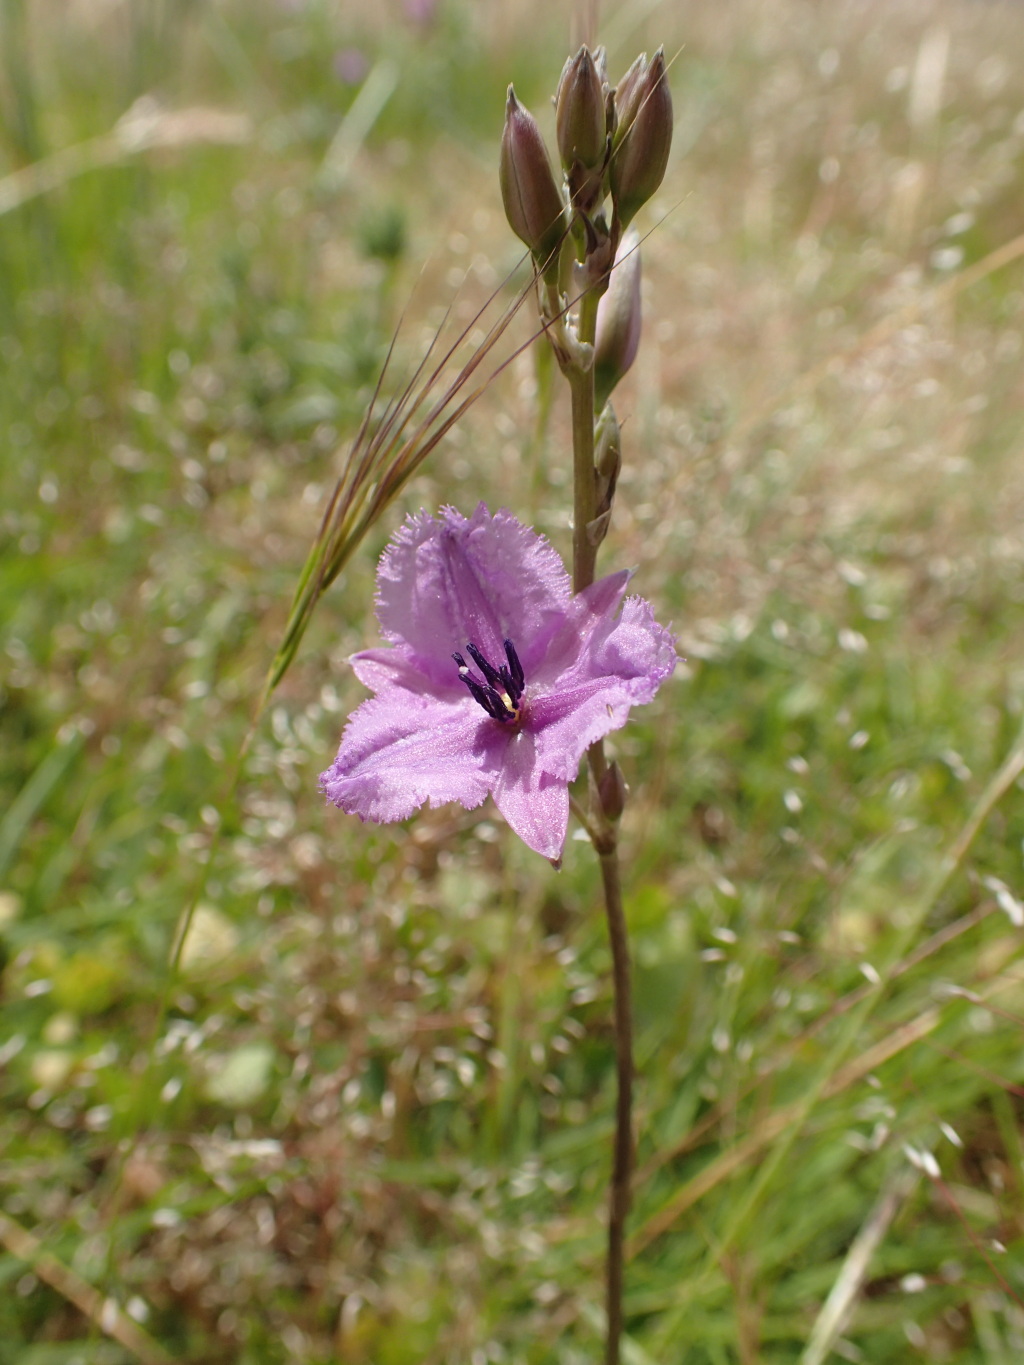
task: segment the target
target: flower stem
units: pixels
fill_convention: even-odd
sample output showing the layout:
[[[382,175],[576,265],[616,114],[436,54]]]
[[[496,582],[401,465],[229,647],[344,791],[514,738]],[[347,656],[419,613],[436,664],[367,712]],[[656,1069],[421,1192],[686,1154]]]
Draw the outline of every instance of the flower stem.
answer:
[[[597,489],[594,466],[594,375],[592,366],[586,369],[574,367],[567,372],[571,389],[574,487],[573,556],[573,588],[578,593],[594,581],[597,548],[590,540],[587,528],[597,515]],[[579,331],[580,340],[593,343],[597,304],[596,291],[591,290],[580,300]]]
[[[631,980],[627,929],[623,907],[618,851],[618,822],[603,809],[600,792],[608,766],[602,741],[598,740],[588,751],[592,797],[592,815],[584,824],[599,858],[613,967],[614,1015],[617,1067],[617,1095],[615,1141],[610,1187],[606,1279],[606,1365],[619,1365],[623,1322],[624,1241],[629,1208],[633,1157],[632,1112],[633,1070]],[[571,390],[574,482],[573,591],[580,592],[594,582],[597,548],[587,531],[597,514],[597,488],[594,464],[594,368],[574,365],[565,369]],[[595,287],[580,299],[577,334],[581,342],[593,344],[599,291]]]
[[[624,1240],[630,1205],[630,1193],[633,1159],[632,1112],[633,1073],[631,977],[627,928],[623,908],[617,847],[613,847],[609,853],[599,856],[613,966],[615,1028],[618,1083],[613,1167],[609,1195],[609,1214],[606,1283],[607,1338],[606,1345],[606,1365],[619,1365],[623,1316]]]

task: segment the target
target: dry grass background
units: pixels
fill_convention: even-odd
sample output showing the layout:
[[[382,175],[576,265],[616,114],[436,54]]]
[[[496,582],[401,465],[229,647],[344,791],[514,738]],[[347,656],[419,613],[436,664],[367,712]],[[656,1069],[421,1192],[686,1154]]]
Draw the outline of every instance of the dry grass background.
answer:
[[[343,660],[370,637],[374,558],[403,508],[504,503],[568,548],[568,411],[559,401],[541,433],[533,358],[518,358],[439,449],[325,599],[229,799],[224,781],[276,645],[320,509],[404,308],[394,374],[408,373],[450,304],[456,329],[518,264],[518,250],[501,217],[495,165],[506,82],[541,115],[581,18],[558,6],[444,4],[424,23],[399,4],[9,4],[4,8],[0,229],[2,719],[0,833],[2,987],[0,1361],[89,1361],[581,1362],[595,1357],[612,1074],[607,963],[587,850],[573,843],[559,875],[515,845],[492,812],[446,809],[379,831],[323,809],[315,781],[358,694]],[[636,586],[678,630],[687,665],[617,742],[633,791],[625,826],[637,981],[641,1135],[629,1300],[631,1364],[934,1360],[1005,1365],[1022,1353],[1021,952],[1024,816],[1016,770],[993,792],[1024,710],[1022,659],[1024,251],[1024,10],[1007,4],[714,4],[605,6],[599,27],[614,71],[664,41],[679,121],[670,173],[645,222],[645,333],[640,362],[618,392],[627,461],[604,564],[637,566]],[[205,877],[179,977],[166,967],[175,923]]]

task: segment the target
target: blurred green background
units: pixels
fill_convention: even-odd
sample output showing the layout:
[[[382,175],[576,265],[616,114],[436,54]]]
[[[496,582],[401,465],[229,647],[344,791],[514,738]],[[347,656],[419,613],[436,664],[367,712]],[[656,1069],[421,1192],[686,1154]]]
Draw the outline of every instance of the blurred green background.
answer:
[[[1006,3],[630,3],[580,6],[480,0],[2,0],[0,7],[0,1211],[0,1363],[135,1361],[473,1365],[592,1361],[600,1355],[604,1205],[615,1089],[608,961],[592,854],[572,841],[560,874],[516,843],[492,809],[429,811],[402,827],[367,827],[324,806],[316,785],[360,692],[343,660],[373,637],[375,557],[405,510],[487,500],[531,519],[569,554],[569,423],[562,395],[542,425],[533,355],[520,355],[440,448],[326,598],[229,794],[230,775],[318,519],[404,310],[392,373],[402,381],[450,307],[457,330],[495,290],[499,308],[525,276],[501,212],[495,163],[508,81],[552,134],[551,94],[571,44],[604,40],[613,79],[643,50],[666,44],[678,124],[667,182],[643,215],[646,325],[639,362],[617,393],[626,462],[603,566],[636,566],[636,587],[677,630],[686,663],[613,745],[631,785],[624,849],[636,977],[639,1160],[627,1296],[630,1365],[944,1361],[1007,1365],[1023,1358],[1024,816],[1019,781],[985,792],[1017,740],[1024,704],[1024,185],[1024,8]],[[177,977],[168,970],[174,926],[206,876]],[[525,315],[509,328],[509,350],[530,336]]]

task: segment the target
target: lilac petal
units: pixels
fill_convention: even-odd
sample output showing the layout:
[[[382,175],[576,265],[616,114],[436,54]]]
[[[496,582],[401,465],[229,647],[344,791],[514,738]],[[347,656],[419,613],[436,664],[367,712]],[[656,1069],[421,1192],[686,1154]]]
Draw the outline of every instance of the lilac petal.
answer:
[[[415,661],[408,658],[405,650],[400,646],[392,648],[381,648],[362,651],[350,657],[349,661],[357,678],[367,687],[377,694],[396,687],[417,695],[433,697],[441,696],[447,701],[461,701],[466,693],[453,666],[444,688],[429,680]]]
[[[589,648],[545,693],[530,700],[527,723],[536,738],[537,761],[542,771],[557,779],[571,781],[588,746],[625,724],[632,706],[650,702],[664,678],[672,672],[677,660],[673,636],[656,622],[648,602],[636,597],[627,599],[621,616],[608,632],[592,634]]]
[[[596,650],[592,662],[594,671],[647,680],[647,689],[639,688],[638,702],[651,700],[662,682],[674,671],[678,658],[673,634],[655,620],[652,609],[646,600],[636,596],[626,599],[619,620],[607,638]]]
[[[537,743],[537,760],[542,770],[556,780],[570,782],[576,777],[581,759],[590,745],[625,724],[633,702],[624,683],[614,679],[594,679],[564,693],[554,693],[531,704],[529,722]]]
[[[528,722],[536,740],[538,764],[542,770],[556,780],[571,781],[576,777],[581,759],[591,744],[625,725],[632,706],[650,701],[651,695],[634,695],[634,689],[648,691],[645,680],[597,679],[584,682],[565,692],[551,694],[531,704]]]
[[[491,516],[482,502],[469,520],[450,507],[442,510],[439,520],[421,512],[401,527],[381,559],[377,580],[378,620],[387,640],[407,643],[418,664],[436,684],[451,680],[451,652],[473,641],[489,658],[503,658],[502,641],[512,638],[529,677],[571,602],[571,581],[552,545],[504,510]]]
[[[551,641],[541,665],[529,678],[543,691],[552,686],[561,686],[565,679],[582,670],[588,677],[591,671],[589,659],[595,637],[606,638],[616,624],[615,615],[631,575],[630,571],[621,571],[605,577],[583,590],[571,600],[564,623]]]
[[[499,811],[516,834],[533,850],[552,860],[560,859],[568,825],[569,803],[567,784],[541,772],[536,761],[535,737],[526,730],[521,730],[513,738],[504,752],[502,764],[493,789],[493,798]]]
[[[321,787],[328,799],[350,813],[378,822],[400,821],[425,802],[435,807],[455,800],[470,810],[483,802],[491,786],[509,736],[485,716],[468,695],[455,703],[426,697],[404,696],[399,703],[391,694],[366,700],[353,714],[344,733],[337,758],[331,768],[321,775]]]

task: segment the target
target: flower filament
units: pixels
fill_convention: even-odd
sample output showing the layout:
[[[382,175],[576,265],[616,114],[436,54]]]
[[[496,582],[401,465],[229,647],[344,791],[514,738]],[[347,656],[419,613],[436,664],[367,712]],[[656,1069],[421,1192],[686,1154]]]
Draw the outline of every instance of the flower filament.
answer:
[[[460,679],[464,682],[475,700],[491,717],[502,723],[517,723],[522,715],[521,701],[525,686],[524,672],[512,641],[506,638],[503,642],[507,662],[495,668],[474,643],[467,643],[466,650],[483,676],[484,682],[473,675],[462,654],[456,652],[451,656],[457,665]]]

